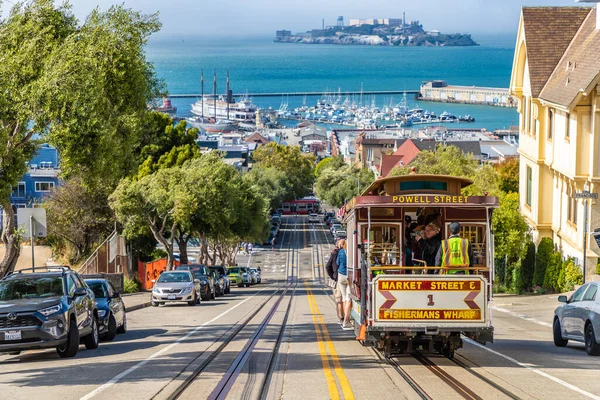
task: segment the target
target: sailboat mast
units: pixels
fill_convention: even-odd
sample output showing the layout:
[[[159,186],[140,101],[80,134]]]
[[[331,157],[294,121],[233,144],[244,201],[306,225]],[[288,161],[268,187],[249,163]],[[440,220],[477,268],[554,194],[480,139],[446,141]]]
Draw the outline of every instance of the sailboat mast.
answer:
[[[226,94],[227,112],[227,120],[229,120],[230,102],[229,104],[230,98],[229,100],[230,85],[229,74],[229,70],[227,70],[226,89]]]
[[[217,99],[217,93],[216,95],[217,87],[217,83],[216,68],[214,71],[213,94],[213,98],[214,110],[214,118],[216,123],[217,117],[216,107]]]
[[[203,68],[201,71],[201,117],[203,123],[204,121],[204,77]]]

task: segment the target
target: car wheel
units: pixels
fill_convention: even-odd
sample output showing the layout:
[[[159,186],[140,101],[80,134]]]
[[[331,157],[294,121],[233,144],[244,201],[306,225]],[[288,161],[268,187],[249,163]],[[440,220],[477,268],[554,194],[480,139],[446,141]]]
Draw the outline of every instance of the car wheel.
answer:
[[[118,328],[117,329],[117,333],[122,334],[126,333],[127,331],[127,318],[126,313],[124,313],[122,325]]]
[[[238,287],[241,288],[245,285],[242,284],[238,284]]]
[[[229,284],[225,290],[225,294],[229,294],[231,289],[230,285]]]
[[[159,303],[154,301],[151,302],[152,307],[158,307],[159,305]]]
[[[98,327],[97,320],[95,316],[93,316],[92,319],[92,332],[83,338],[84,346],[85,344],[86,349],[91,350],[98,348],[99,340]]]
[[[560,323],[558,318],[557,317],[554,321],[553,326],[553,337],[555,346],[559,347],[563,347],[567,346],[568,342],[568,340],[562,338],[561,328]]]
[[[73,357],[77,354],[79,346],[79,334],[76,322],[72,320],[69,323],[69,327],[67,339],[66,343],[62,346],[56,348],[58,355],[62,358],[68,358]]]
[[[248,283],[244,286],[249,287],[250,287],[250,285],[252,284]]]
[[[117,330],[117,325],[116,320],[112,314],[109,317],[108,324],[108,328],[106,334],[104,335],[104,339],[108,341],[112,341],[116,336]]]
[[[195,293],[194,292],[194,296],[193,300],[187,302],[188,306],[195,306],[197,304],[198,300]]]
[[[600,355],[600,345],[596,342],[595,333],[592,325],[590,321],[585,329],[585,347],[587,354],[592,356],[596,356]]]

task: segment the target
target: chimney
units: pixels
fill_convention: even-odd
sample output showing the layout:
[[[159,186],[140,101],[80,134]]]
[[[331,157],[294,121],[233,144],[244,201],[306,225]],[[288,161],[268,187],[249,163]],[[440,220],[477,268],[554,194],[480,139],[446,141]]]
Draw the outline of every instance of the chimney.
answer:
[[[600,0],[576,0],[576,2],[585,3],[596,3],[596,29],[600,29]]]

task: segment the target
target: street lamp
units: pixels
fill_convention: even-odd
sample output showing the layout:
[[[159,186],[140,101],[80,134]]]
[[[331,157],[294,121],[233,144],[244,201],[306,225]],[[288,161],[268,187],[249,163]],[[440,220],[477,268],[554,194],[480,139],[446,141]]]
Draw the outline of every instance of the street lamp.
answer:
[[[357,196],[360,196],[360,181],[357,177],[350,175],[341,175],[344,177],[349,177],[355,179],[357,182],[357,187],[358,193],[357,191]]]

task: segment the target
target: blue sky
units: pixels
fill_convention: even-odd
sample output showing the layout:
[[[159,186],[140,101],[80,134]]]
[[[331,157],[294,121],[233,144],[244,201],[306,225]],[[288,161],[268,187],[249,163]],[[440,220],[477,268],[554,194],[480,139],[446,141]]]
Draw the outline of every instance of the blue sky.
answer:
[[[331,25],[335,24],[337,16],[343,16],[347,22],[351,18],[401,18],[402,12],[406,10],[408,20],[420,20],[426,30],[437,29],[446,33],[467,33],[491,35],[516,33],[521,6],[550,6],[579,5],[572,0],[450,0],[407,1],[397,0],[134,0],[71,0],[76,15],[82,20],[95,6],[106,8],[113,4],[123,3],[128,7],[148,13],[159,11],[163,26],[162,35],[245,36],[272,36],[275,30],[286,29],[294,31],[304,31],[321,26],[321,19],[325,17],[325,23]],[[5,10],[15,0],[3,0],[6,4],[1,8]]]

